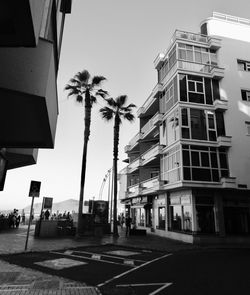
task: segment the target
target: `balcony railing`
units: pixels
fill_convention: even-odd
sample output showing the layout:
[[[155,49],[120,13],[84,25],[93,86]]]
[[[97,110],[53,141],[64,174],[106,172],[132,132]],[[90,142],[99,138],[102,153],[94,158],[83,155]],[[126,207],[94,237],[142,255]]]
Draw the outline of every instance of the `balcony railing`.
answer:
[[[146,138],[144,137],[147,136],[155,127],[160,121],[161,123],[162,118],[162,114],[158,113],[157,113],[142,127],[141,131],[143,135],[142,134],[142,138]]]
[[[171,40],[172,44],[176,39],[182,39],[195,42],[204,43],[208,43],[208,36],[200,34],[193,33],[184,31],[176,30]]]
[[[156,85],[147,99],[141,108],[139,108],[137,112],[137,116],[139,117],[148,110],[148,109],[154,101],[156,98],[158,93],[162,91],[162,85],[161,83],[157,83]]]
[[[159,155],[160,155],[160,153],[162,149],[162,144],[161,146],[158,142],[157,144],[151,147],[151,148],[141,155],[142,163],[140,164],[144,165],[149,162],[153,160]]]
[[[230,136],[221,136],[217,137],[218,146],[221,147],[231,147],[232,145],[232,137]]]
[[[140,167],[141,165],[141,159],[140,157],[131,162],[128,166],[128,172],[130,173],[134,171]]]
[[[143,195],[145,193],[153,192],[157,191],[161,189],[164,183],[163,181],[159,180],[159,176],[155,176],[157,177],[151,178],[140,183],[140,184],[142,191]]]
[[[221,179],[221,183],[223,188],[236,188],[236,178],[234,177],[224,177],[222,178]]]
[[[213,103],[213,104],[215,108],[215,110],[221,110],[223,111],[228,109],[228,101],[226,100],[222,100],[216,99]]]
[[[130,197],[134,197],[140,194],[141,190],[139,182],[138,184],[132,185],[134,186],[129,186],[127,190],[127,196]]]
[[[142,137],[142,134],[143,133],[139,132],[130,140],[128,145],[126,145],[124,149],[125,153],[131,150],[137,145],[139,141]]]

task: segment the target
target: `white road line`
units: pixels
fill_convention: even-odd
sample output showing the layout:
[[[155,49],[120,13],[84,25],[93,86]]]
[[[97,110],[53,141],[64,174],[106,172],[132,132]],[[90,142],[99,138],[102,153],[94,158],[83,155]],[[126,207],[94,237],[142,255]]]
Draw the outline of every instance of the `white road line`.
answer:
[[[115,285],[118,287],[123,287],[138,286],[148,286],[161,285],[170,284],[168,283],[140,283],[136,284],[125,284]]]
[[[166,283],[165,285],[150,293],[149,295],[154,295],[158,293],[162,290],[166,288],[171,285],[173,284],[171,283]]]
[[[145,266],[156,261],[172,255],[174,254],[171,253],[169,254],[167,254],[159,257],[153,260],[145,262],[145,263],[139,266],[135,267],[134,268],[129,270],[114,277],[102,283],[97,285],[97,287],[101,287],[106,284],[111,282],[127,274]]]

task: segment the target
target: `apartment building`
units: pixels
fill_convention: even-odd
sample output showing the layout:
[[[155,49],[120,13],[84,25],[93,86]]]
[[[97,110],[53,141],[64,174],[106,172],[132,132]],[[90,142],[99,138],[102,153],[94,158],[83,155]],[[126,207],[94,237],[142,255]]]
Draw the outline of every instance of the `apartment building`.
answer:
[[[1,128],[0,133],[0,190],[3,190],[6,173],[7,169],[12,169],[36,163],[39,148],[53,148],[54,144],[58,112],[57,77],[64,25],[65,15],[71,13],[71,0],[27,0],[9,1],[3,1],[0,5],[0,65],[0,124]]]
[[[140,121],[140,129],[125,148],[128,158],[128,165],[121,172],[121,188],[120,195],[127,212],[131,214],[136,226],[159,235],[192,243],[219,242],[231,240],[237,241],[250,238],[250,20],[214,12],[212,16],[201,22],[199,33],[195,33],[176,30],[166,51],[158,55],[154,62],[158,75],[158,81],[147,100],[138,110],[137,114]]]

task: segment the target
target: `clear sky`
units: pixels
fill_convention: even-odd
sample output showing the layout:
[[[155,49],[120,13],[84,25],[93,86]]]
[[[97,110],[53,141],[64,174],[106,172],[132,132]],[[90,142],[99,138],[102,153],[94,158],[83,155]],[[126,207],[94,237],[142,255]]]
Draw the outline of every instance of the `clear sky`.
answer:
[[[245,18],[250,18],[250,0],[231,1],[225,0],[191,0],[187,1],[145,0],[73,0],[72,11],[66,18],[58,79],[59,111],[55,148],[50,150],[39,150],[37,164],[30,166],[8,171],[4,191],[0,192],[0,210],[5,209],[22,208],[30,204],[31,200],[28,196],[30,180],[38,180],[42,182],[40,199],[34,201],[41,202],[42,197],[54,197],[54,203],[71,198],[78,199],[80,188],[80,175],[83,143],[84,121],[84,106],[75,103],[73,98],[68,99],[67,94],[63,89],[65,85],[76,72],[86,69],[93,75],[103,75],[108,79],[103,84],[103,89],[108,90],[112,97],[124,94],[128,95],[129,103],[133,103],[140,107],[147,98],[155,85],[157,74],[153,64],[155,57],[169,46],[171,37],[176,29],[199,33],[200,22],[211,16],[213,11],[224,13]],[[93,198],[98,199],[102,181],[107,171],[112,165],[113,139],[113,122],[106,123],[100,118],[99,108],[105,104],[100,99],[98,103],[94,106],[92,120],[90,140],[88,148],[87,171],[84,199],[88,200]],[[126,158],[124,147],[128,142],[139,130],[138,118],[134,123],[123,123],[121,128],[119,152],[119,170],[126,165],[121,161]],[[107,200],[107,181],[102,197]]]

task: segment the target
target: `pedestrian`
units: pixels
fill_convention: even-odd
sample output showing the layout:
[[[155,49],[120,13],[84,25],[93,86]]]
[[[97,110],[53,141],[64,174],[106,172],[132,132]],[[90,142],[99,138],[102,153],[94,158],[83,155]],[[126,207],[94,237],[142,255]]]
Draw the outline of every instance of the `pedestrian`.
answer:
[[[130,234],[131,228],[131,224],[132,220],[130,216],[128,215],[127,215],[125,220],[126,230],[126,236],[129,236]]]

